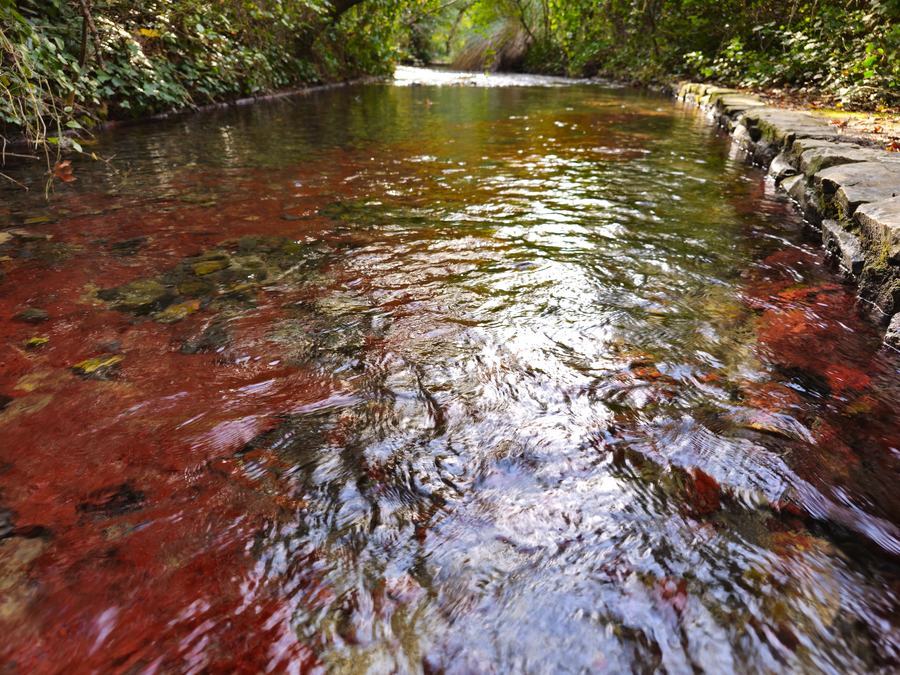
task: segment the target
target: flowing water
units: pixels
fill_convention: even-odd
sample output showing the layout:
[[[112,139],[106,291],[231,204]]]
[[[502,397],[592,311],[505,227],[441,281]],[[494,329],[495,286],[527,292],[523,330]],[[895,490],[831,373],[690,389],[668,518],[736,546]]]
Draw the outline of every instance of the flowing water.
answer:
[[[0,236],[0,652],[4,672],[491,672],[891,672],[899,665],[900,357],[880,346],[879,333],[806,233],[794,208],[699,115],[660,96],[586,83],[523,77],[455,77],[405,69],[398,84],[369,84],[104,132],[87,149],[108,161],[73,160],[75,182],[59,183],[49,204],[41,195],[43,176],[26,167],[16,173],[31,193],[4,184]]]

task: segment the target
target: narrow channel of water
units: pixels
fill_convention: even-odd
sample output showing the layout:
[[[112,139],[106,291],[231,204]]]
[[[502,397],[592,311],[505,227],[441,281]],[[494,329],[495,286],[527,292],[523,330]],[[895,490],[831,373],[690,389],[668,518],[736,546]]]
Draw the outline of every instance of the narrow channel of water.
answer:
[[[660,96],[592,84],[537,78],[459,78],[406,69],[396,85],[364,85],[103,133],[89,149],[109,162],[73,161],[75,180],[43,202],[40,174],[16,175],[35,189],[0,188],[0,658],[11,672],[258,672],[318,668],[332,672],[890,672],[900,660],[900,491],[900,364],[804,232],[794,208],[703,119]]]

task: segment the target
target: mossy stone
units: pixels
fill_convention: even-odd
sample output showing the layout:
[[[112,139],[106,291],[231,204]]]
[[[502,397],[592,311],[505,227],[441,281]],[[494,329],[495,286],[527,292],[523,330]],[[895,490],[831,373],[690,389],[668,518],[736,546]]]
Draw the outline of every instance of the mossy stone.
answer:
[[[223,258],[223,259],[204,260],[193,264],[192,267],[194,273],[198,276],[205,276],[228,268],[231,264],[229,260]]]
[[[87,359],[72,366],[72,370],[81,377],[87,379],[109,379],[118,368],[120,362],[124,360],[124,356],[112,354],[106,354]]]

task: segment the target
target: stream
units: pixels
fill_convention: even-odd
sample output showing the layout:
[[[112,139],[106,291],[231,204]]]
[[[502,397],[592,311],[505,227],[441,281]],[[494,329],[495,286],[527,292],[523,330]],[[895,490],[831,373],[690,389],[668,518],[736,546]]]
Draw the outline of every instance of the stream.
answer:
[[[42,166],[20,166],[14,176],[31,190],[0,182],[0,662],[2,673],[110,672],[557,673],[895,672],[900,660],[900,354],[889,350],[788,199],[697,112],[660,95],[601,83],[515,75],[469,75],[401,67],[394,83],[361,84],[105,131],[83,146],[102,160],[72,159],[73,182],[58,182],[46,201]]]

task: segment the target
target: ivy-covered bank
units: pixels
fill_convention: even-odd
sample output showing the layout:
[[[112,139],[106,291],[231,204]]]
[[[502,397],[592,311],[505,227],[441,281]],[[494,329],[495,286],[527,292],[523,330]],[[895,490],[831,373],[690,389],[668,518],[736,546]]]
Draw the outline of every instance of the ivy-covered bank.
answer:
[[[87,127],[105,119],[122,119],[187,108],[304,85],[388,72],[400,49],[404,17],[423,3],[417,0],[135,0],[0,0],[0,134],[5,142],[23,135],[37,144],[68,144],[79,150],[78,139],[62,132]]]
[[[806,113],[769,107],[759,98],[729,89],[687,82],[678,89],[678,99],[703,106],[715,122],[730,132],[735,143],[755,162],[767,168],[777,185],[797,202],[812,227],[816,228],[826,249],[848,278],[859,285],[860,295],[877,317],[889,322],[884,341],[900,350],[900,154],[868,146],[863,139],[854,138],[821,118]]]

